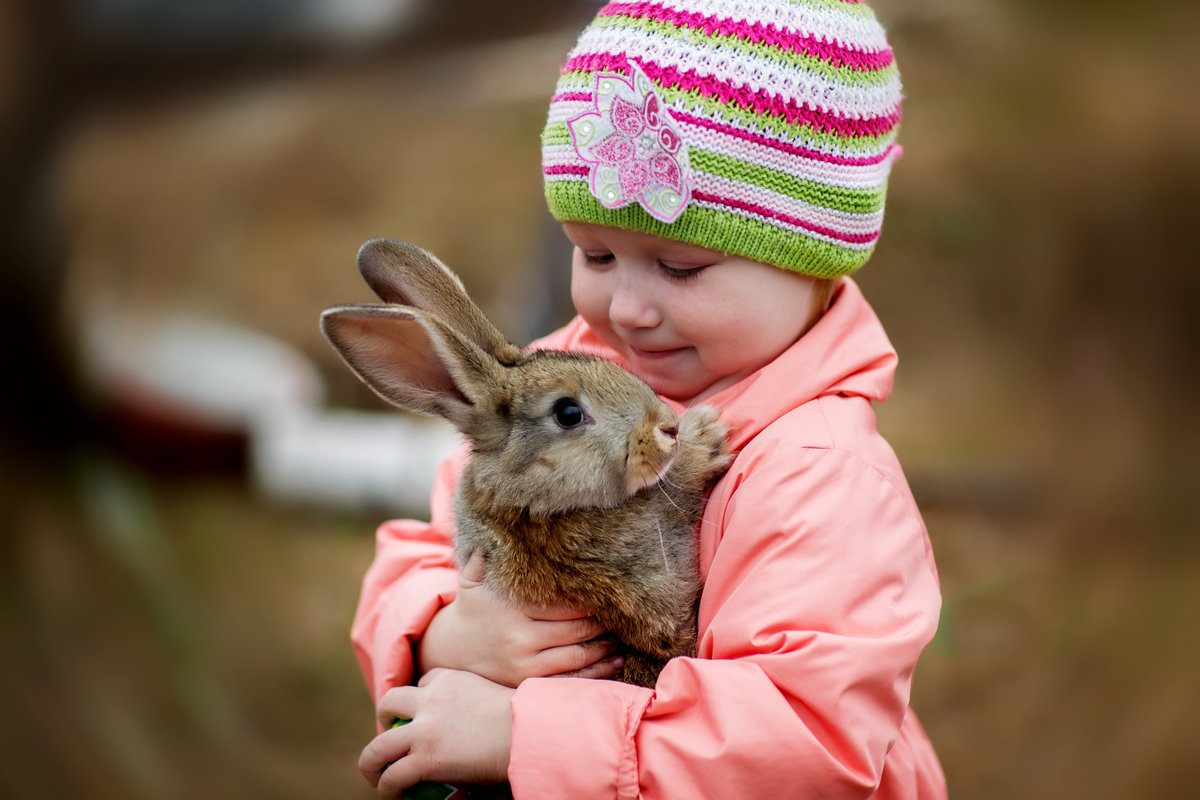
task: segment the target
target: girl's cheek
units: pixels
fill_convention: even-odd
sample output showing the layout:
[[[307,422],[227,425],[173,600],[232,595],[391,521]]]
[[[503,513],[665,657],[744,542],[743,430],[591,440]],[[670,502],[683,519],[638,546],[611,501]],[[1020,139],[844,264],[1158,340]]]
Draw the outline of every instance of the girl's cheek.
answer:
[[[595,278],[587,275],[586,271],[574,270],[571,285],[571,295],[573,304],[576,310],[584,319],[589,321],[607,318],[607,304],[604,293]]]

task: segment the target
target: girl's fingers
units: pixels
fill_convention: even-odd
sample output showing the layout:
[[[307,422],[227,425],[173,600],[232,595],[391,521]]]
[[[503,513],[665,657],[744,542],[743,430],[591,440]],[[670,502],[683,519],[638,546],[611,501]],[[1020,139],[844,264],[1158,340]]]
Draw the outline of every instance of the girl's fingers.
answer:
[[[595,619],[591,614],[565,606],[532,606],[524,608],[524,613],[532,619],[543,621],[574,621],[588,619]]]
[[[593,617],[580,618],[553,622],[543,622],[537,626],[538,633],[543,645],[543,649],[580,644],[596,638],[607,632],[605,627]]]
[[[417,688],[421,688],[427,686],[431,681],[436,680],[444,673],[448,673],[452,671],[439,668],[434,668],[422,675],[418,681]],[[414,687],[402,687],[410,690]]]
[[[381,729],[385,730],[390,729],[395,721],[400,718],[411,719],[415,716],[417,695],[415,687],[409,686],[391,688],[381,697],[376,709],[376,717]]]
[[[358,764],[361,773],[371,786],[378,787],[385,772],[391,772],[389,765],[397,766],[409,752],[408,738],[401,728],[389,728],[374,738],[362,751]]]
[[[420,774],[413,762],[414,758],[404,758],[387,767],[376,786],[379,795],[382,800],[396,800],[402,797],[403,791],[420,781]]]
[[[476,585],[482,583],[486,575],[486,562],[480,550],[474,550],[462,570],[460,577],[462,582],[466,585]]]
[[[616,675],[624,665],[624,658],[619,655],[610,655],[576,670],[554,674],[549,677],[575,677],[591,679],[608,679]]]
[[[573,645],[549,649],[539,654],[540,672],[548,676],[557,676],[574,675],[582,677],[609,677],[616,672],[619,666],[609,671],[604,667],[598,667],[596,671],[609,674],[582,674],[586,670],[609,661],[613,658],[617,648],[616,643],[607,643],[603,645]]]

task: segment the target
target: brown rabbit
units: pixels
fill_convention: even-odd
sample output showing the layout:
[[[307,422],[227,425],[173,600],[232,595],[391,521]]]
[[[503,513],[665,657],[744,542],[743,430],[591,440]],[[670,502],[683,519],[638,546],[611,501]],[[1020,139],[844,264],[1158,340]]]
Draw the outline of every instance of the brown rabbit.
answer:
[[[472,454],[459,482],[455,501],[457,558],[461,564],[478,548],[486,558],[486,582],[520,604],[563,604],[594,614],[624,645],[625,665],[615,679],[650,687],[669,658],[695,653],[697,600],[700,586],[696,558],[696,530],[707,486],[730,464],[725,427],[711,407],[690,408],[679,417],[643,382],[615,364],[595,356],[555,351],[523,350],[509,343],[470,299],[457,276],[430,254],[410,244],[379,239],[366,242],[357,254],[360,271],[385,304],[337,306],[322,315],[322,331],[354,371],[383,398],[403,408],[446,418],[471,442]]]

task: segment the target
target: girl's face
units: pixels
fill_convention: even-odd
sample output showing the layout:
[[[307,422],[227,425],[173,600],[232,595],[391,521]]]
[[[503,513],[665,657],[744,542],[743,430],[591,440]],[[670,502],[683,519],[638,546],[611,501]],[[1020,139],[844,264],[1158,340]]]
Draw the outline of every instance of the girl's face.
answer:
[[[809,321],[817,286],[816,279],[736,256],[641,233],[587,223],[567,222],[562,227],[575,247],[572,268],[572,297],[575,308],[596,334],[624,357],[630,369],[662,395],[685,404],[697,403],[751,374],[783,352],[802,335]]]

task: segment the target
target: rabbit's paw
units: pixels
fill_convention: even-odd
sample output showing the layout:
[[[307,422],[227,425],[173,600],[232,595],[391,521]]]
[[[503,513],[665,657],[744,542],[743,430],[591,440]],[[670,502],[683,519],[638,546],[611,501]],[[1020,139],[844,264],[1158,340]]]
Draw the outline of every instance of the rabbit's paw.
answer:
[[[719,419],[719,410],[712,406],[697,406],[686,410],[682,415],[680,421],[680,438],[695,448],[707,451],[709,459],[722,467],[727,466],[730,459],[727,440],[729,430],[727,425]]]

